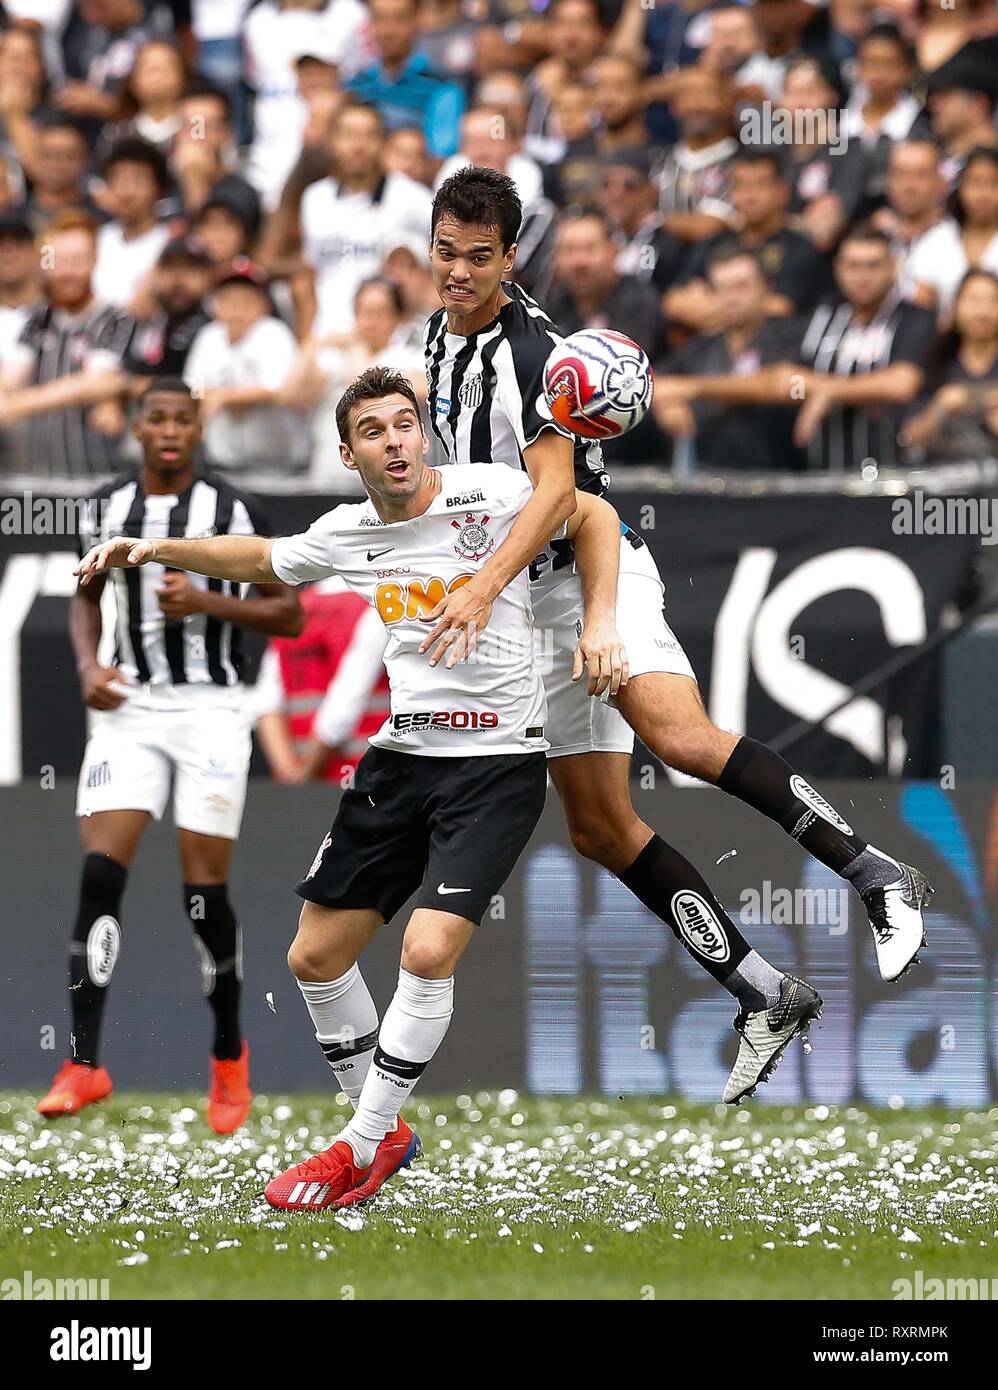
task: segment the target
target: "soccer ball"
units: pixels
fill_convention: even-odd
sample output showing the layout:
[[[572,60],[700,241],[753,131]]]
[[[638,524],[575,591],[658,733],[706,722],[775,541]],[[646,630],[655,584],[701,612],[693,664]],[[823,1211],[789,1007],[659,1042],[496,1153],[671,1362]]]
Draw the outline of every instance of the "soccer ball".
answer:
[[[567,429],[585,438],[602,439],[617,437],[632,429],[645,415],[651,402],[653,385],[650,364],[643,350],[627,336],[613,330],[581,330],[562,340],[552,351],[545,366],[544,379],[545,395],[554,420]]]

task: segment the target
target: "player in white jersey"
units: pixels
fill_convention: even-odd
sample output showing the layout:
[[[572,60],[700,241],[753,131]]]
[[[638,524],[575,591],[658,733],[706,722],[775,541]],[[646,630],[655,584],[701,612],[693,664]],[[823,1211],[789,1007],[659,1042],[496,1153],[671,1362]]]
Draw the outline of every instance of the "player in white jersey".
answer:
[[[378,367],[367,370],[346,392],[336,408],[342,459],[360,472],[369,500],[337,507],[300,535],[269,541],[253,537],[142,541],[118,539],[93,549],[80,564],[83,582],[107,565],[123,567],[155,561],[230,580],[297,583],[337,574],[376,608],[389,633],[385,656],[390,688],[390,714],[358,766],[354,787],[344,792],[334,823],[297,891],[306,901],[288,960],[305,998],[320,1045],[356,1111],[336,1143],[270,1182],[265,1195],[275,1207],[312,1210],[364,1200],[418,1151],[418,1141],[397,1112],[443,1039],[451,1017],[455,968],[483,915],[525,846],[544,806],[546,784],[544,688],[535,658],[528,578],[523,571],[496,595],[487,617],[455,642],[442,663],[423,652],[429,616],[441,597],[471,582],[507,538],[532,493],[528,476],[486,464],[432,470],[423,462],[428,446],[411,386],[403,375]],[[376,930],[416,891],[415,905],[405,930],[397,991],[381,1023],[356,961]],[[582,498],[565,531],[584,560],[617,538],[616,514],[598,498]],[[597,688],[610,678],[590,671]]]
[[[608,482],[593,457],[591,443],[571,437],[554,422],[544,394],[544,366],[560,335],[540,306],[511,281],[521,211],[515,187],[505,175],[472,166],[444,181],[434,199],[430,256],[442,308],[430,318],[426,336],[428,406],[434,429],[454,464],[484,457],[528,472],[536,489],[506,543],[472,583],[441,601],[429,643],[446,644],[486,609],[495,591],[519,568],[532,562],[535,623],[553,637],[554,664],[545,681],[549,705],[549,771],[564,806],[572,842],[580,852],[609,869],[673,930],[692,955],[740,1003],[735,1025],[743,1039],[723,1099],[736,1102],[768,1077],[786,1046],[816,1016],[822,1001],[809,985],[773,967],[751,948],[695,868],[639,818],[630,799],[629,770],[635,732],[662,761],[731,793],[773,819],[803,847],[858,888],[869,915],[882,975],[895,980],[912,962],[923,942],[921,910],[931,892],[923,875],[867,844],[837,811],[778,755],[757,741],[721,730],[707,717],[690,663],[663,616],[664,589],[653,559],[640,537],[621,522],[619,543],[598,554],[591,570],[556,533],[573,478],[578,488],[598,488]],[[608,652],[613,661],[622,641],[630,675],[612,701],[595,701],[571,676],[575,650]]]
[[[249,597],[236,586],[196,580],[158,565],[79,588],[71,603],[71,635],[90,726],[79,779],[77,810],[85,855],[70,957],[72,1052],[37,1108],[46,1116],[67,1115],[111,1093],[111,1078],[98,1059],[103,1008],[120,945],[121,904],[132,859],[151,819],[163,816],[172,784],[186,907],[202,969],[202,982],[214,1019],[208,1122],[218,1133],[229,1133],[244,1121],[250,1103],[249,1052],[239,1026],[242,941],[226,885],[242,815],[251,749],[250,723],[241,682],[240,627],[274,635],[296,635],[304,622],[297,595],[275,582]],[[251,500],[196,465],[201,435],[201,413],[186,384],[177,378],[156,378],[141,397],[135,429],[145,460],[138,475],[115,478],[95,495],[81,534],[82,548],[121,532],[136,538],[159,535],[250,534],[263,525]],[[102,613],[106,611],[115,650],[103,651]]]

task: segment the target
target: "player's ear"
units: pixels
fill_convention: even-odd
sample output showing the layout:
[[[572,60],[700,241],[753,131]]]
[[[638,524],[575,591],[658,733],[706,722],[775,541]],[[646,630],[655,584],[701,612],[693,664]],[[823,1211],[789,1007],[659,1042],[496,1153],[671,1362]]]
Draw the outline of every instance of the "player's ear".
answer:
[[[518,245],[515,241],[506,252],[504,258],[504,267],[507,272],[512,271],[516,256]]]
[[[131,427],[131,431],[134,437],[138,440],[141,436],[141,419],[142,413],[141,408],[133,420]]]
[[[341,460],[345,467],[353,471],[357,471],[357,465],[355,461],[350,446],[341,440],[339,447]]]

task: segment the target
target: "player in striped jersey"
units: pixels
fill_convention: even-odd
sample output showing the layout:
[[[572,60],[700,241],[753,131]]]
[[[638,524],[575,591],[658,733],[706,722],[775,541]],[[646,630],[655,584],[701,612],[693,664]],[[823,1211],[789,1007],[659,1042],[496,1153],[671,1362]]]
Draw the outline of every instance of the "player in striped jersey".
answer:
[[[818,1013],[822,1001],[811,986],[775,968],[750,947],[697,870],[638,817],[631,801],[629,771],[634,732],[664,763],[721,788],[774,819],[802,846],[859,889],[870,918],[883,978],[896,979],[909,967],[923,943],[922,909],[931,891],[923,875],[867,844],[832,806],[770,748],[716,728],[704,709],[692,667],[663,616],[664,586],[642,539],[621,523],[621,546],[600,553],[596,567],[576,566],[571,544],[552,539],[563,518],[557,504],[575,480],[579,488],[599,488],[604,480],[590,445],[567,434],[553,421],[544,393],[544,366],[560,335],[543,310],[508,278],[513,269],[521,210],[513,182],[492,170],[470,167],[443,182],[434,200],[430,255],[441,307],[429,320],[425,337],[430,420],[452,463],[486,460],[528,471],[536,489],[504,543],[468,585],[440,601],[425,645],[437,659],[470,628],[487,621],[488,604],[514,573],[530,562],[536,627],[553,639],[553,660],[544,678],[548,704],[549,767],[577,850],[612,871],[668,925],[698,963],[738,1000],[741,1046],[723,1098],[735,1102],[768,1078],[787,1045]],[[615,674],[607,701],[596,701],[580,679],[582,658]]]
[[[229,1133],[242,1123],[250,1104],[248,1050],[240,1031],[241,934],[229,900],[227,884],[232,851],[241,821],[251,749],[250,716],[243,708],[241,627],[272,635],[296,635],[304,625],[300,604],[293,591],[279,583],[261,584],[250,597],[246,586],[202,579],[154,566],[80,586],[71,604],[71,637],[91,728],[79,779],[77,808],[84,851],[79,907],[70,948],[70,998],[73,1022],[72,1052],[37,1108],[47,1117],[70,1113],[111,1093],[111,1079],[97,1057],[103,1005],[120,946],[120,905],[132,859],[150,819],[163,816],[172,779],[184,897],[214,1022],[208,1120],[217,1133]],[[119,534],[143,538],[265,533],[254,504],[224,481],[199,470],[196,461],[201,438],[200,409],[185,382],[159,377],[143,393],[134,429],[145,458],[139,475],[107,484],[94,496],[80,554],[100,539]],[[103,641],[105,613],[114,642]]]

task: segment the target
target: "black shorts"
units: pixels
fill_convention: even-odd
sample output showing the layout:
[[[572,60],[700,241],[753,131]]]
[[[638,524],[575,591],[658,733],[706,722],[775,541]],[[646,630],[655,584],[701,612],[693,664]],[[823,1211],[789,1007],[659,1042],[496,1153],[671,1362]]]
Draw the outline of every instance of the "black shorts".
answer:
[[[344,791],[335,820],[307,875],[294,889],[300,897],[325,907],[343,909],[376,909],[387,922],[417,888],[415,906],[453,913],[478,924],[530,838],[542,811],[546,793],[546,760],[544,752],[450,757],[421,756],[372,746],[357,765],[354,788]]]

